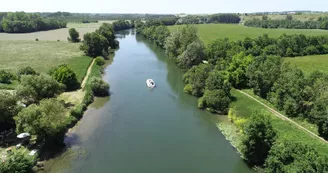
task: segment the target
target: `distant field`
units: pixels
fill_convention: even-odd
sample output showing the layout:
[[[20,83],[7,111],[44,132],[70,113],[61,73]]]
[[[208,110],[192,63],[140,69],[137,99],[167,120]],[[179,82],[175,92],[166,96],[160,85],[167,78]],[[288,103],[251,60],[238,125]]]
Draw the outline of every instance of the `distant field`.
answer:
[[[304,144],[306,144],[315,148],[320,152],[323,153],[327,153],[328,151],[328,145],[320,140],[312,136],[306,132],[298,128],[294,125],[273,115],[268,109],[261,105],[257,102],[240,93],[234,89],[233,88],[232,93],[232,94],[236,99],[237,100],[232,103],[231,107],[235,107],[235,108],[237,112],[237,116],[248,117],[254,110],[264,112],[271,116],[272,120],[272,124],[275,129],[277,130],[278,134],[278,140],[286,139],[287,140],[291,140],[296,142],[300,142]]]
[[[306,75],[316,70],[318,70],[320,71],[328,74],[328,55],[315,55],[313,56],[296,57],[292,58],[286,58],[285,61],[289,62],[297,67],[298,67],[304,71]]]
[[[86,73],[87,68],[91,61],[90,57],[83,56],[83,53],[79,49],[79,44],[70,43],[66,42],[42,41],[37,42],[35,41],[0,41],[0,69],[8,70],[12,72],[16,73],[19,68],[23,67],[30,66],[34,69],[39,72],[48,72],[50,68],[56,67],[57,65],[65,63],[70,65],[76,73],[80,82]]]
[[[206,44],[218,38],[228,38],[235,41],[238,40],[242,40],[246,37],[249,37],[254,38],[262,35],[266,33],[271,37],[278,37],[284,33],[289,34],[294,34],[317,35],[327,35],[328,31],[323,30],[303,29],[268,29],[256,28],[246,27],[241,25],[229,24],[198,24],[200,25],[195,25],[198,29],[198,33],[200,37],[204,42]],[[175,25],[173,26],[169,26],[170,31],[173,31],[179,27],[181,27],[181,25]]]
[[[327,17],[328,15],[328,14],[303,14],[301,15],[292,15],[293,19],[303,21],[317,20],[320,17]],[[273,20],[277,20],[286,19],[286,16],[288,15],[268,15],[268,18]],[[262,16],[242,16],[240,17],[244,20],[251,20],[255,18],[260,19],[262,19]]]
[[[76,29],[80,34],[81,39],[86,32],[92,32],[99,28],[100,25],[104,22],[108,22],[110,23],[112,21],[102,21],[98,23],[89,23],[85,24],[81,23],[68,23],[68,24],[67,28],[64,28],[55,30],[36,32],[30,33],[16,34],[0,33],[0,40],[33,40],[33,41],[37,38],[41,41],[47,40],[48,41],[56,41],[58,40],[63,41],[67,41],[68,34],[68,30],[71,28],[76,28]]]

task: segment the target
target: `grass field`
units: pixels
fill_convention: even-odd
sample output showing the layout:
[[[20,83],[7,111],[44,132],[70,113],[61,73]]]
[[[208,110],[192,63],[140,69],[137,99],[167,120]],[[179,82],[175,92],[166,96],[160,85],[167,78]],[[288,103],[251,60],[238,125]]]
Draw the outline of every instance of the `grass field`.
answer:
[[[292,15],[293,19],[303,21],[309,21],[311,20],[315,21],[320,17],[327,17],[328,15],[328,14],[303,14],[301,15]],[[281,20],[286,19],[286,16],[288,15],[268,15],[268,18],[274,20]],[[244,21],[248,20],[257,19],[262,19],[262,16],[255,16],[251,15],[249,16],[241,16],[241,17]]]
[[[63,41],[67,41],[67,37],[69,36],[68,31],[71,28],[75,28],[80,34],[80,38],[82,38],[84,34],[88,32],[92,32],[99,28],[99,26],[103,23],[101,22],[97,23],[89,23],[85,24],[81,23],[68,23],[67,28],[58,29],[54,30],[37,32],[29,33],[16,34],[0,33],[0,40],[33,40],[33,41],[37,38],[41,41],[47,40],[48,41],[56,41],[58,40]],[[110,22],[112,21],[107,21]]]
[[[212,41],[219,38],[228,38],[235,41],[238,40],[242,40],[247,37],[249,37],[254,38],[262,35],[266,33],[271,37],[275,37],[276,38],[280,36],[285,33],[288,34],[294,34],[317,35],[327,35],[328,31],[324,30],[302,29],[270,29],[256,28],[246,27],[241,25],[231,24],[198,24],[200,25],[195,25],[198,29],[198,33],[200,37],[204,42],[206,44],[207,44]],[[179,27],[181,27],[181,25],[175,25],[173,26],[169,26],[170,31],[173,31]]]
[[[312,56],[297,57],[291,58],[286,58],[285,61],[288,62],[289,62],[299,68],[302,69],[305,74],[309,74],[312,72],[317,70],[328,74],[328,55],[314,55]]]
[[[278,134],[278,140],[280,140],[284,139],[302,143],[306,144],[315,148],[320,152],[323,153],[327,153],[328,151],[328,145],[318,139],[314,137],[313,137],[306,132],[298,128],[294,125],[273,115],[272,113],[268,111],[268,109],[253,100],[233,89],[232,94],[236,99],[235,103],[234,101],[231,107],[235,107],[237,111],[237,116],[247,117],[255,110],[263,112],[269,115],[271,115],[273,127],[277,130]]]
[[[88,65],[89,65],[92,59],[89,57],[83,55],[83,54],[79,49],[79,44],[75,44],[66,42],[42,41],[37,42],[35,41],[0,41],[0,69],[7,70],[16,73],[18,69],[24,67],[29,66],[37,71],[46,73],[52,68],[65,63],[70,65],[77,75],[78,80],[81,81],[86,73]]]

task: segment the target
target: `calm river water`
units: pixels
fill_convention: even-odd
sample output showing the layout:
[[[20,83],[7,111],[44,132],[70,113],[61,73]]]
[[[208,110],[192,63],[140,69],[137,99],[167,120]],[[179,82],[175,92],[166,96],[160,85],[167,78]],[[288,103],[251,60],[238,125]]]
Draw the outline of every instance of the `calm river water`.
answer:
[[[138,37],[132,31],[126,32],[119,38],[120,48],[116,53],[113,63],[106,68],[104,78],[111,86],[112,96],[108,99],[97,100],[96,104],[89,108],[77,127],[72,131],[66,141],[70,146],[67,152],[49,162],[46,166],[46,172],[81,173],[220,173],[245,173],[252,172],[220,132],[215,125],[216,115],[197,109],[197,99],[184,93],[182,78],[183,72],[167,59],[162,49],[145,39]],[[147,89],[145,81],[149,78],[153,78],[157,85],[155,89]]]

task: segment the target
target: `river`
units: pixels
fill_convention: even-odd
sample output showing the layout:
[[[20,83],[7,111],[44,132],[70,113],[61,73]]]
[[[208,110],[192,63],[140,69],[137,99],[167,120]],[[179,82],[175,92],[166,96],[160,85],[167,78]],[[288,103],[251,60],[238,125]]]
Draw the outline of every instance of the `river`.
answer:
[[[80,122],[67,137],[65,141],[70,146],[67,151],[56,158],[50,161],[45,172],[80,173],[181,173],[246,173],[253,172],[244,162],[225,138],[215,126],[216,115],[197,109],[197,99],[183,92],[184,85],[182,79],[183,72],[175,66],[173,62],[167,59],[162,49],[145,39],[138,37],[132,32],[126,32],[119,38],[120,44],[120,49],[116,51],[113,62],[105,70],[104,80],[111,84],[111,93],[110,100],[106,99],[98,100],[86,112]],[[149,78],[153,78],[157,85],[154,89],[147,88],[145,81]]]

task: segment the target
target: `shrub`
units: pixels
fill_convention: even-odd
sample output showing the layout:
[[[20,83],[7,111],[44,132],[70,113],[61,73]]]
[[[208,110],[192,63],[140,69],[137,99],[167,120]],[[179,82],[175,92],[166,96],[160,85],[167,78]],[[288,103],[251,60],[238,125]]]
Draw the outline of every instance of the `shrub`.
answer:
[[[19,149],[13,149],[12,152],[9,153],[6,158],[5,161],[0,161],[2,162],[0,165],[0,172],[3,173],[25,173],[32,172],[32,169],[36,162],[36,157],[34,156],[29,156],[28,154],[28,150],[24,149],[26,148],[23,148]]]
[[[104,58],[100,57],[97,57],[95,60],[95,61],[98,66],[102,66],[106,63],[105,62]]]
[[[70,28],[69,31],[69,36],[71,36],[67,38],[69,42],[71,42],[75,43],[80,42],[79,36],[79,32],[77,32],[75,28]]]
[[[50,71],[49,73],[54,79],[63,84],[66,86],[66,90],[71,91],[69,90],[74,90],[80,87],[80,83],[78,81],[74,72],[68,65],[64,64],[63,65],[59,65],[59,66],[51,70]]]
[[[193,89],[191,84],[187,84],[184,88],[184,92],[188,94],[192,94]]]
[[[36,37],[35,41],[39,41],[38,37],[37,39]]]
[[[3,122],[11,122],[13,121],[13,117],[18,113],[19,109],[17,103],[17,99],[15,95],[5,91],[0,91],[0,123]]]
[[[262,165],[267,157],[270,150],[275,140],[276,136],[276,132],[273,128],[271,124],[270,116],[268,115],[262,114],[258,112],[254,112],[250,117],[244,127],[243,132],[244,130],[244,137],[242,141],[243,146],[242,151],[242,152],[249,163],[255,164],[258,165]]]
[[[29,67],[25,67],[18,70],[18,75],[19,79],[22,75],[37,75],[38,73],[32,68],[28,66]]]
[[[218,112],[222,114],[226,114],[228,111],[229,105],[231,101],[230,97],[228,96],[224,90],[206,90],[203,97],[198,100],[198,107],[201,108],[207,108],[212,112]]]
[[[90,82],[91,89],[94,95],[97,96],[107,96],[109,95],[109,91],[110,87],[109,84],[108,84],[101,79],[102,78],[93,77]]]
[[[14,75],[9,72],[8,72],[4,70],[0,70],[0,83],[10,84],[11,82],[11,80],[15,79]]]
[[[42,74],[38,76],[28,75],[23,75],[21,78],[21,82],[19,86],[17,86],[16,91],[18,98],[22,99],[23,102],[27,104],[36,103],[38,103],[41,99],[46,98],[51,98],[55,96],[57,94],[61,93],[64,87],[64,86],[59,83],[49,75]]]

